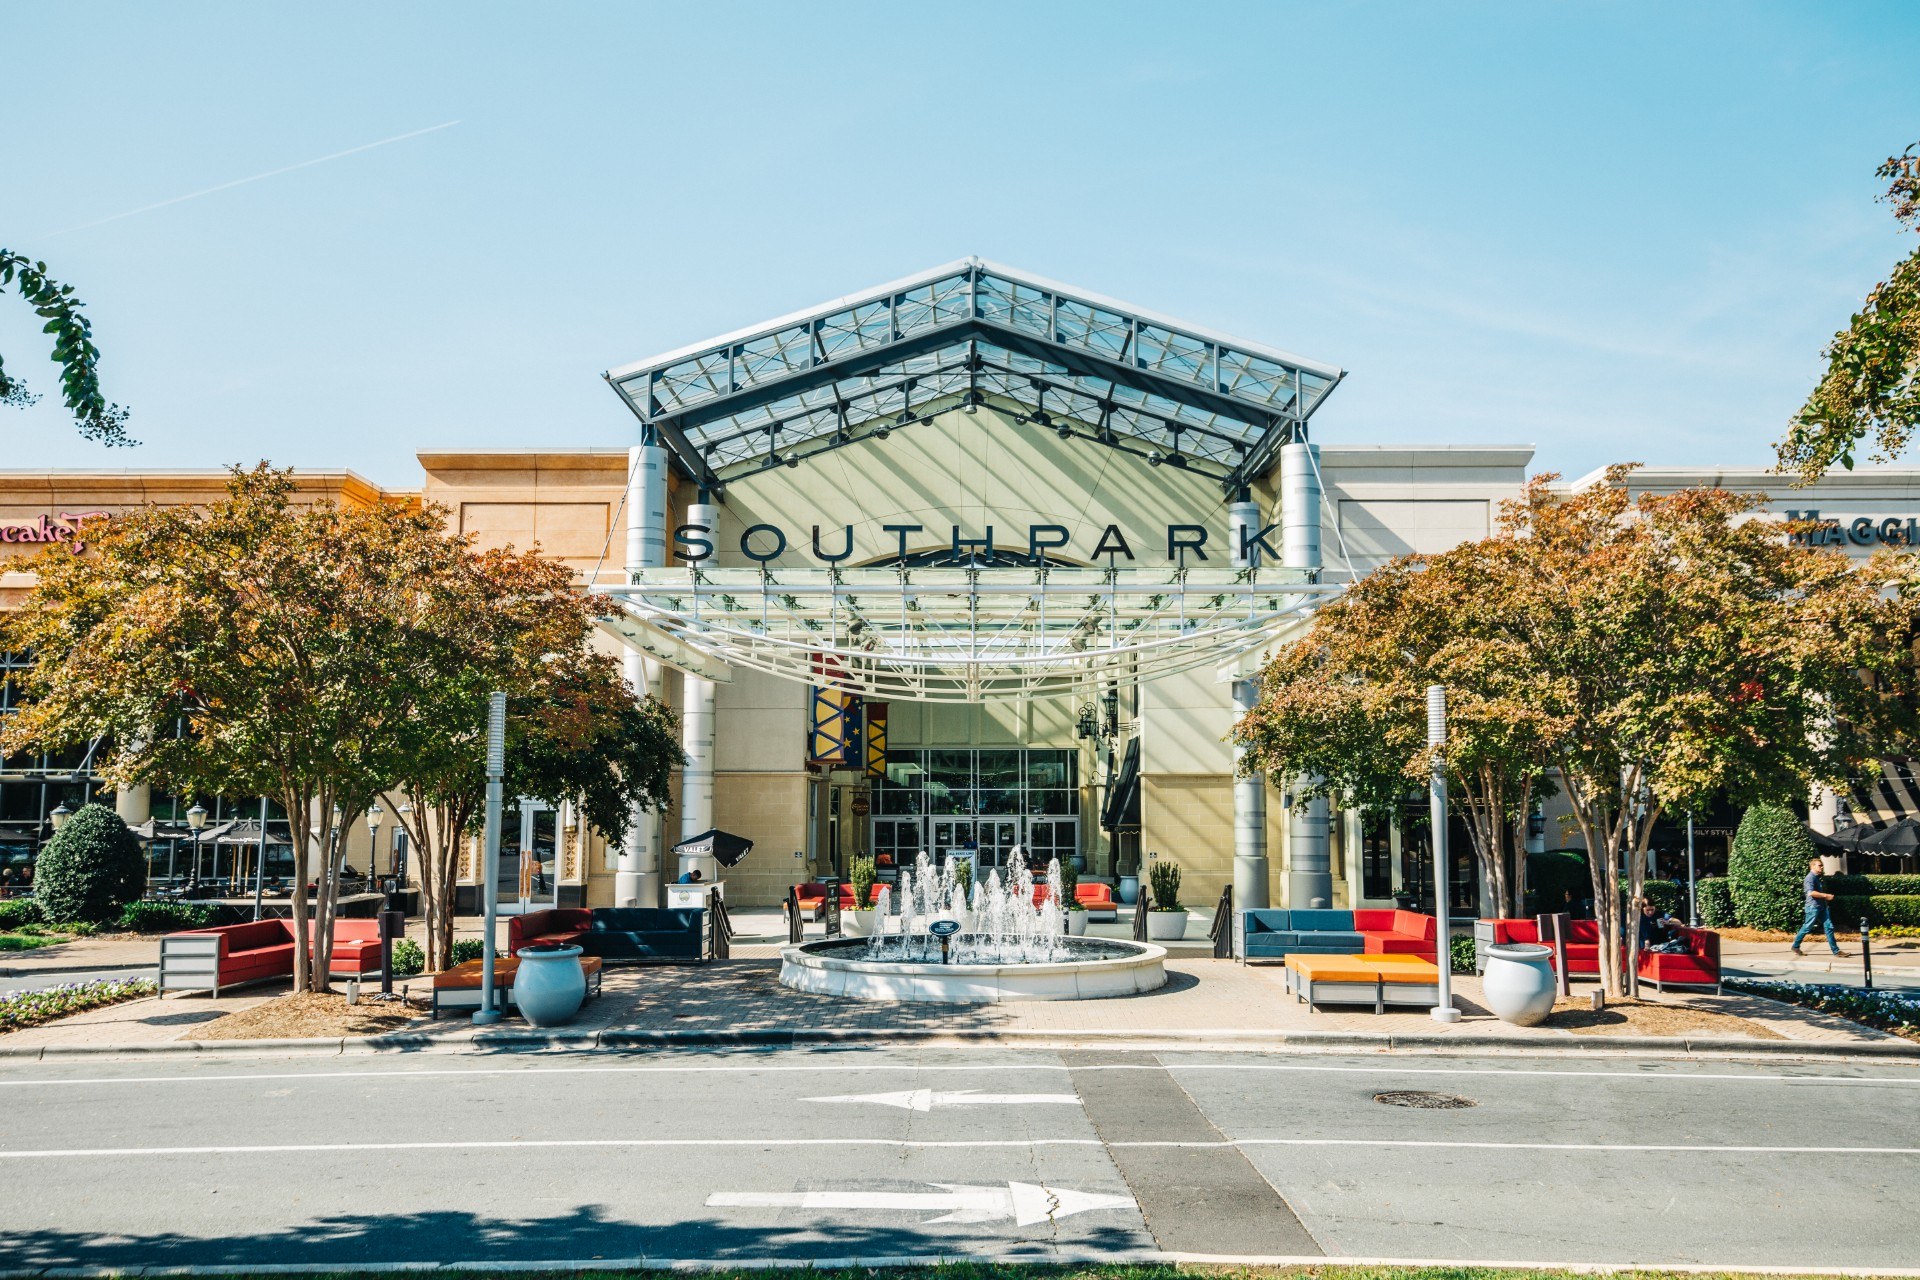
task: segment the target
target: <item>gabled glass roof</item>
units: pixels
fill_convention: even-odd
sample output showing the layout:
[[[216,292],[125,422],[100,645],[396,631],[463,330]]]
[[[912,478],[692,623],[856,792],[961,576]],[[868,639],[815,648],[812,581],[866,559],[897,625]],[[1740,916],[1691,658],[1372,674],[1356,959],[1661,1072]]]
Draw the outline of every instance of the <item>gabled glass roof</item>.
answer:
[[[969,259],[609,372],[606,377],[632,410],[672,450],[685,473],[712,490],[744,476],[902,428],[953,408],[993,404],[1026,425],[1084,438],[1168,465],[1196,470],[1236,489],[1265,474],[1279,445],[1304,425],[1345,373],[1338,368],[1224,336],[981,260]]]

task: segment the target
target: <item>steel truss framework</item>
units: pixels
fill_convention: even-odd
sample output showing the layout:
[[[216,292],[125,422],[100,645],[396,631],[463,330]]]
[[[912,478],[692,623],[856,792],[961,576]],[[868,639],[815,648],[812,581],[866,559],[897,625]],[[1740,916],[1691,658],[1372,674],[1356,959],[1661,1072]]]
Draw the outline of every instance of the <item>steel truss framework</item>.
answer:
[[[726,681],[737,666],[805,683],[836,685],[877,698],[945,702],[1084,695],[1108,682],[1146,681],[1197,667],[1222,664],[1286,640],[1310,610],[1341,590],[1291,570],[1210,568],[1114,569],[1045,566],[1031,568],[649,569],[633,572],[630,584],[596,586],[595,593],[618,598],[624,608],[601,626],[625,644],[695,675]]]
[[[607,373],[607,379],[640,420],[669,448],[686,475],[715,494],[728,482],[866,439],[880,439],[948,409],[993,404],[1007,408],[1024,425],[1085,439],[1217,479],[1229,492],[1242,488],[1268,471],[1280,444],[1297,435],[1344,374],[1337,368],[1220,335],[978,259],[967,260]]]

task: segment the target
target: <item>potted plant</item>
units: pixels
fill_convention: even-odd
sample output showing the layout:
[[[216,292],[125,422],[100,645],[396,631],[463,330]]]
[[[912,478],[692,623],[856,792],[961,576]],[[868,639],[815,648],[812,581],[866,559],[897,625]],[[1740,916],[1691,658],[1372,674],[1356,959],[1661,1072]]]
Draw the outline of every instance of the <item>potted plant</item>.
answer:
[[[970,928],[972,923],[973,885],[974,865],[971,859],[957,859],[953,864],[953,874],[954,882],[966,907],[962,922],[964,928]]]
[[[850,861],[849,876],[854,905],[851,911],[843,913],[841,923],[843,935],[850,937],[869,937],[875,928],[875,914],[872,901],[873,886],[876,880],[876,866],[873,857],[855,857]]]
[[[1077,859],[1068,859],[1058,862],[1059,871],[1054,891],[1055,897],[1062,910],[1066,932],[1073,936],[1085,936],[1088,924],[1088,912],[1077,900],[1078,871]]]
[[[1176,941],[1184,938],[1188,919],[1186,910],[1179,902],[1181,871],[1178,865],[1166,860],[1157,860],[1151,865],[1149,878],[1152,897],[1152,903],[1148,921],[1148,937],[1154,941]]]
[[[1119,902],[1124,905],[1135,905],[1139,902],[1140,888],[1137,860],[1134,855],[1129,854],[1118,862],[1115,890]]]

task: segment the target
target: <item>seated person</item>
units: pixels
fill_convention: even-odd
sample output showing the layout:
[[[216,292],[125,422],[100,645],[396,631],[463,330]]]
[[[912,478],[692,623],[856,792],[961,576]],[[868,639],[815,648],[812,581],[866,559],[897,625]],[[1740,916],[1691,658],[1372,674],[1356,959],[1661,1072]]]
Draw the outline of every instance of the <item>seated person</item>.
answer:
[[[1672,916],[1660,914],[1650,899],[1641,898],[1637,921],[1639,950],[1645,952],[1686,953],[1686,944],[1675,931],[1685,927],[1683,922]]]
[[[694,868],[680,876],[677,883],[682,884],[698,884],[703,882],[703,874],[699,868]]]

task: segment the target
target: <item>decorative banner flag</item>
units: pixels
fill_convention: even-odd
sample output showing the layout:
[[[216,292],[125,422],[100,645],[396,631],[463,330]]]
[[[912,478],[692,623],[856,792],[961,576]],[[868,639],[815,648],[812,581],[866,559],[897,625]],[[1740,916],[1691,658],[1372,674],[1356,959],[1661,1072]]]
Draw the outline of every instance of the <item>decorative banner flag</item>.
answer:
[[[868,777],[876,778],[883,777],[886,771],[888,715],[888,703],[871,701],[865,704],[864,713],[865,737],[865,772]]]
[[[845,767],[859,759],[854,753],[857,747],[859,710],[859,697],[840,689],[813,687],[811,691],[808,745],[808,764],[817,766]]]

